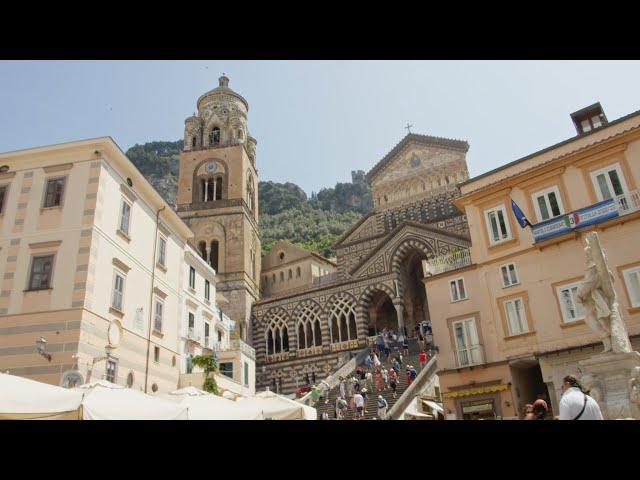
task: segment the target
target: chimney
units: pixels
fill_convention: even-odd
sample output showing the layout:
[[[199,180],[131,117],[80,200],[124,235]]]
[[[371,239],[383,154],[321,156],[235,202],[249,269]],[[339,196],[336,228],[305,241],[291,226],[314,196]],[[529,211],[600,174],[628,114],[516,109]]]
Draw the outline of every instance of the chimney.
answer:
[[[586,134],[596,129],[607,125],[608,121],[600,103],[598,102],[594,104],[570,114],[578,135]]]

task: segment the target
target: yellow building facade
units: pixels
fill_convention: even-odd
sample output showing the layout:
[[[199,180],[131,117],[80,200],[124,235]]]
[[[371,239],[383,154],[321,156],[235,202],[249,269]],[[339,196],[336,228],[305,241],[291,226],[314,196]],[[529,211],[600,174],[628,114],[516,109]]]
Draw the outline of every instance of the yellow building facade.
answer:
[[[576,290],[585,272],[584,237],[588,231],[597,231],[614,275],[618,300],[635,350],[640,344],[640,249],[640,198],[637,190],[640,179],[640,111],[609,123],[597,103],[572,115],[578,132],[577,136],[460,184],[461,196],[453,202],[466,214],[471,238],[469,253],[462,251],[430,261],[430,272],[424,280],[428,299],[438,298],[447,301],[429,302],[435,343],[439,351],[438,359],[440,382],[449,418],[467,419],[521,416],[524,405],[543,397],[557,416],[563,376],[570,374],[582,375],[577,362],[603,350],[598,337],[585,323],[581,308],[576,301]],[[511,199],[519,206],[533,226],[522,229],[512,212]]]

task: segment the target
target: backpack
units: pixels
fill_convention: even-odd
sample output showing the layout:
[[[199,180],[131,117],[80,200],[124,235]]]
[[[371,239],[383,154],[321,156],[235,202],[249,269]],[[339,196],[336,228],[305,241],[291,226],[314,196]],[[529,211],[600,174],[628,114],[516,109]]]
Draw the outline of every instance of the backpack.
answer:
[[[383,398],[384,399],[378,400],[378,407],[380,408],[384,408],[388,406],[388,405],[387,401]]]

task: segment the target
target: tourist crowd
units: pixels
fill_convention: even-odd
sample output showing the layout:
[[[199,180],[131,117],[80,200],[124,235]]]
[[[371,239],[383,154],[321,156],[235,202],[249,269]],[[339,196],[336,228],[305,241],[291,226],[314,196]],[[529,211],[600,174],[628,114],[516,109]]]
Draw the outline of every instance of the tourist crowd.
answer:
[[[371,350],[365,359],[362,365],[358,366],[354,372],[346,377],[340,376],[337,388],[339,392],[334,404],[334,418],[338,420],[345,419],[350,410],[354,420],[362,420],[367,413],[367,401],[370,395],[377,395],[376,403],[377,407],[376,419],[386,419],[389,406],[381,392],[389,392],[395,400],[398,394],[399,375],[406,375],[408,387],[414,381],[418,374],[418,370],[412,365],[406,364],[402,373],[405,357],[409,355],[409,344],[406,335],[402,342],[398,341],[398,335],[395,331],[385,329],[377,335]],[[430,326],[426,322],[419,326],[416,332],[422,347],[419,357],[419,370],[423,369],[431,355],[424,349],[427,345],[427,331],[430,335]],[[324,379],[318,386],[311,387],[311,398],[315,404],[320,401],[328,405],[330,386]],[[328,421],[330,415],[325,412],[321,418]]]

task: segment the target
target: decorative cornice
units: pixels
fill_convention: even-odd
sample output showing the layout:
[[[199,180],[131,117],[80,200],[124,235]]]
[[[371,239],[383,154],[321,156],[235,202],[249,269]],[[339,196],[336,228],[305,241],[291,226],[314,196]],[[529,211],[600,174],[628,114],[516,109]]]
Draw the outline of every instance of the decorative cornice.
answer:
[[[114,257],[112,260],[112,264],[117,267],[124,271],[125,273],[129,273],[128,272],[131,268],[123,262],[117,258]]]
[[[51,241],[43,242],[31,243],[29,244],[29,248],[33,249],[46,248],[52,248],[60,246],[62,242],[63,241],[60,240],[56,241]]]
[[[121,184],[120,187],[121,192],[132,202],[135,202],[137,198],[137,195],[129,188],[123,184]]]
[[[50,173],[62,171],[69,170],[73,167],[73,163],[65,163],[67,164],[62,164],[50,166],[47,166],[43,167],[44,172],[46,173]]]

